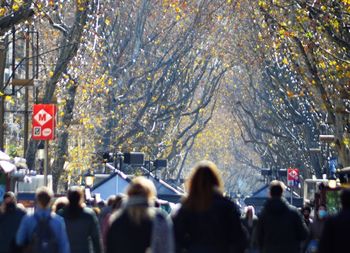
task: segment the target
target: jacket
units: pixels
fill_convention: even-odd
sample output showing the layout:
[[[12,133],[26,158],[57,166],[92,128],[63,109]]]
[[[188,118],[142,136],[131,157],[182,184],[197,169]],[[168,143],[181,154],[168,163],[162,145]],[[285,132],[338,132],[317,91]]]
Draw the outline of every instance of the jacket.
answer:
[[[147,252],[158,253],[174,253],[174,247],[172,225],[171,220],[160,210],[156,209],[148,204],[146,199],[139,197],[129,197],[128,201],[124,207],[116,213],[111,216],[110,227],[107,233],[107,244],[106,253],[143,253]],[[145,211],[146,211],[152,214],[141,219],[140,223],[135,223],[128,214],[128,207],[139,205],[146,207]]]
[[[342,210],[339,214],[333,217],[328,218],[325,224],[323,232],[321,236],[319,247],[319,253],[349,252],[349,245],[348,245],[350,222],[350,210]]]
[[[37,219],[33,216],[36,215],[39,217],[47,217],[51,215],[50,225],[55,235],[58,245],[59,253],[70,253],[70,249],[64,222],[62,217],[54,214],[48,209],[38,209],[34,215],[29,215],[25,216],[22,220],[19,228],[16,235],[16,242],[18,246],[26,246],[30,242],[33,233],[37,224]]]
[[[71,253],[102,253],[102,243],[97,216],[90,208],[80,208],[76,209],[74,215],[70,211],[69,206],[62,210],[59,214],[63,217],[66,227],[68,237],[71,249]]]
[[[220,195],[216,194],[214,197],[211,207],[205,211],[193,211],[183,206],[178,211],[173,217],[175,238],[176,252],[181,253],[185,252],[190,253],[239,253],[243,252],[247,245],[247,237],[240,220],[240,213],[237,207],[234,203]]]
[[[290,206],[284,198],[271,198],[266,202],[259,218],[255,232],[255,240],[262,253],[299,253],[300,251],[302,241],[306,240],[308,235],[308,231],[301,215],[295,207]]]
[[[5,213],[0,214],[0,253],[7,253],[11,251],[13,247],[14,247],[16,234],[19,227],[22,219],[25,214],[26,213],[22,210],[16,207],[12,208],[12,209],[5,211]]]

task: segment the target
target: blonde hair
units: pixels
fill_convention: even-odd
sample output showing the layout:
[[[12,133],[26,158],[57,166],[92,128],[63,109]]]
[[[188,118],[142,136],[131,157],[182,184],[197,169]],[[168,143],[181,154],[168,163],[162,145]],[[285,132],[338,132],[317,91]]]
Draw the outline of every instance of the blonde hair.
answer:
[[[196,164],[192,171],[191,175],[187,183],[188,191],[188,197],[184,201],[184,205],[185,207],[195,211],[201,211],[205,210],[209,208],[212,202],[215,193],[223,194],[223,182],[221,177],[220,172],[217,167],[214,163],[210,161],[205,160]]]
[[[144,198],[150,204],[155,201],[156,195],[156,190],[155,186],[152,181],[144,177],[135,177],[129,185],[126,192],[128,197],[139,197]],[[137,224],[140,224],[142,220],[154,217],[155,212],[154,209],[147,205],[133,205],[135,206],[130,206],[126,208],[126,210],[131,220]]]
[[[133,179],[129,185],[126,192],[127,196],[131,197],[132,196],[140,196],[144,197],[148,200],[151,201],[155,199],[156,195],[156,190],[155,186],[152,181],[142,176],[138,176]]]

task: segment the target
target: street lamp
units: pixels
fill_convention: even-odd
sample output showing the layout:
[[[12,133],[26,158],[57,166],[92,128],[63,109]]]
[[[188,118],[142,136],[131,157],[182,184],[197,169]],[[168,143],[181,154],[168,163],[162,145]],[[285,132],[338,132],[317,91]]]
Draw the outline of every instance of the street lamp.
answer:
[[[94,180],[95,177],[93,173],[90,172],[90,169],[84,176],[85,185],[89,188],[93,186]]]

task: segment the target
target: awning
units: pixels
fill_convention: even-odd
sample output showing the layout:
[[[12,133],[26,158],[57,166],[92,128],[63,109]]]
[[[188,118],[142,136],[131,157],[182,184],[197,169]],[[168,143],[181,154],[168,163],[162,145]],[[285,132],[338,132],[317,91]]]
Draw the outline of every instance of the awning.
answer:
[[[9,173],[15,170],[16,170],[16,166],[13,164],[7,161],[0,161],[0,169],[2,169],[5,173]]]
[[[10,156],[5,153],[4,152],[0,150],[0,161],[10,161],[11,160]]]

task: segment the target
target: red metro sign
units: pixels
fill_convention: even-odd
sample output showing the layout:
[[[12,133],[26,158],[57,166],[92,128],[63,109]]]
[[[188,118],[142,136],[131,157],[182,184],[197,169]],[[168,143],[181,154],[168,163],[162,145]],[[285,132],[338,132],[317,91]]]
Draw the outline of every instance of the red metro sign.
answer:
[[[36,104],[33,106],[32,123],[32,139],[37,140],[53,140],[55,137],[56,114],[56,106],[52,104]]]
[[[287,180],[290,181],[299,181],[299,171],[300,170],[296,169],[289,168],[287,172],[288,176],[287,174]]]

